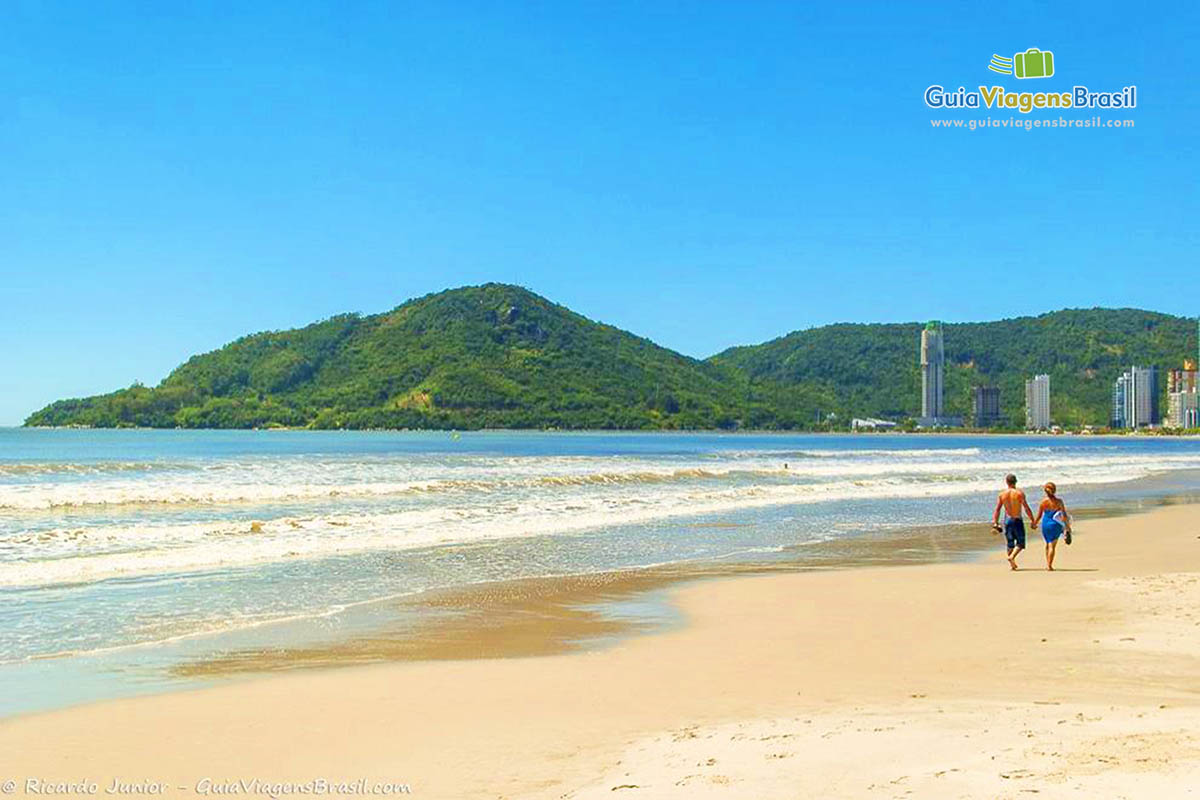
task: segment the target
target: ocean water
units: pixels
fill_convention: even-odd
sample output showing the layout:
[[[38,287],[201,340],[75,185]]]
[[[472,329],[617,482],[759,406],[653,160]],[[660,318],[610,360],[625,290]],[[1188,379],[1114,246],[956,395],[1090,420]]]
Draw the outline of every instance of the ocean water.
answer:
[[[578,573],[695,560],[752,559],[815,542],[878,535],[915,525],[986,519],[1004,472],[1015,471],[1027,488],[1052,478],[1071,505],[1092,505],[1200,490],[1200,440],[1179,438],[1115,437],[853,436],[738,434],[115,431],[0,429],[0,687],[0,714],[153,687],[169,658],[218,650],[254,635],[263,640],[304,629],[327,632],[346,609],[424,590],[523,577]]]

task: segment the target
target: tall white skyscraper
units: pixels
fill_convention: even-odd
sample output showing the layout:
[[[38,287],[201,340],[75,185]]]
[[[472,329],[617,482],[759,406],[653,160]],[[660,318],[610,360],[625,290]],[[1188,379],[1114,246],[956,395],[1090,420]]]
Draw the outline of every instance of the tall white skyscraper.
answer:
[[[922,376],[922,417],[926,419],[936,419],[944,416],[944,352],[942,328],[939,322],[929,322],[921,335],[920,363]]]
[[[1129,380],[1128,373],[1118,377],[1114,384],[1112,405],[1111,428],[1126,428],[1128,384]]]
[[[1141,427],[1158,425],[1161,421],[1158,392],[1158,368],[1154,366],[1145,367],[1133,366],[1118,378],[1114,386],[1113,401],[1113,426],[1134,429]]]
[[[1046,374],[1042,374],[1026,381],[1026,428],[1032,430],[1047,429],[1051,426],[1050,407],[1050,377]]]

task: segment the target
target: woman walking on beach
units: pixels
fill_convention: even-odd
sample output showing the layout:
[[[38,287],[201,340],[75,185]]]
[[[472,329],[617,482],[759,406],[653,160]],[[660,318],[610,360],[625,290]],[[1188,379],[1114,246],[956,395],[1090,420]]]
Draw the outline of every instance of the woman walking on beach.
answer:
[[[1052,572],[1058,539],[1065,533],[1066,544],[1071,544],[1071,529],[1070,518],[1062,499],[1057,496],[1057,486],[1052,482],[1047,482],[1043,488],[1046,496],[1039,505],[1032,527],[1037,528],[1040,522],[1045,545],[1047,569]]]

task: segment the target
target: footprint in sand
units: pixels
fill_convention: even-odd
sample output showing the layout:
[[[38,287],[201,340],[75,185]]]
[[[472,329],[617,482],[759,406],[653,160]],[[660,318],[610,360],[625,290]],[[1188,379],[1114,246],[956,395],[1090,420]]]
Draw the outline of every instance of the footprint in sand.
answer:
[[[690,726],[680,730],[672,735],[672,741],[677,742],[689,739],[694,739],[698,738],[697,730],[697,726]]]

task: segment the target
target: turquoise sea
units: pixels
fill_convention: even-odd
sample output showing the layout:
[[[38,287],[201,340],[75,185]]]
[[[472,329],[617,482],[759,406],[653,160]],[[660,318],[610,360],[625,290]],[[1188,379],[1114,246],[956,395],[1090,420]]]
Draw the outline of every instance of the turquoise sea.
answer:
[[[876,536],[921,525],[986,520],[1004,472],[1015,471],[1027,488],[1052,478],[1072,506],[1140,503],[1200,491],[1200,440],[1156,437],[568,433],[494,432],[120,431],[0,429],[0,711],[0,715],[179,685],[167,668],[181,660],[296,637],[335,637],[381,599],[489,581],[572,574],[691,561],[754,560],[808,545]]]

